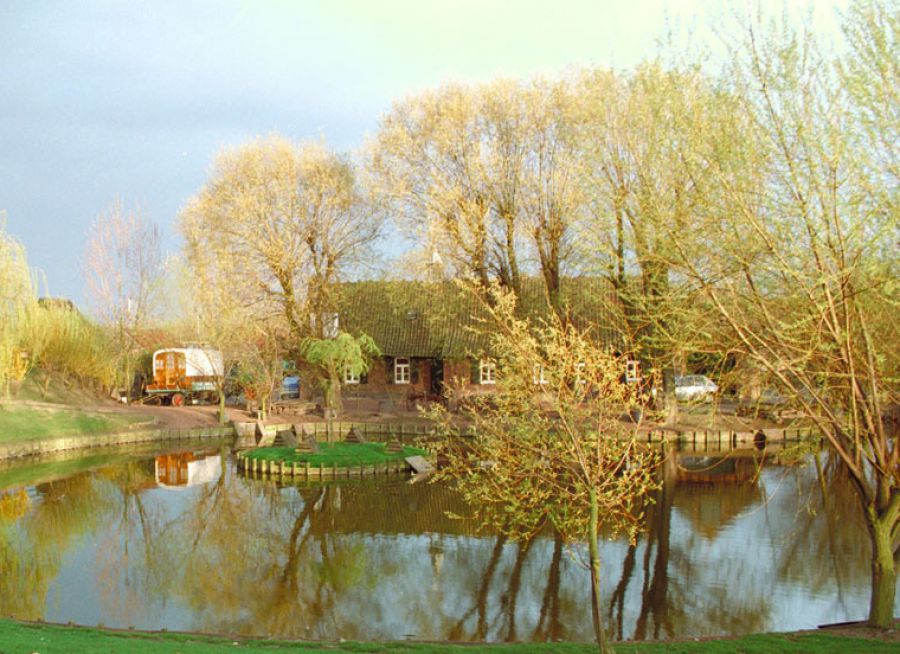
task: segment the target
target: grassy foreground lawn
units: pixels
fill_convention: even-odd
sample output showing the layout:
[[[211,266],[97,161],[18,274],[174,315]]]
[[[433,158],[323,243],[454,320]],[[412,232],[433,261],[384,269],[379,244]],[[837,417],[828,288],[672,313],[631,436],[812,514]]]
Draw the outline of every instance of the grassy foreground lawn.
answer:
[[[246,452],[245,457],[250,459],[304,463],[308,461],[311,466],[331,467],[333,465],[338,468],[380,464],[390,461],[402,460],[409,456],[428,455],[424,450],[412,447],[405,447],[399,452],[386,452],[384,443],[341,443],[319,443],[319,453],[299,453],[292,447],[279,447],[259,448]]]
[[[11,404],[0,405],[0,443],[13,443],[69,436],[108,433],[127,430],[130,424],[146,421],[145,417],[130,415],[63,409],[49,409]]]
[[[235,639],[188,634],[109,631],[90,628],[37,625],[0,619],[0,651],[4,654],[106,654],[112,652],[125,652],[137,654],[216,654],[228,652],[265,653],[281,652],[328,653],[332,654],[353,653],[465,654],[524,654],[528,652],[574,654],[588,654],[597,650],[594,645],[565,643],[535,644],[462,645],[400,642],[388,643],[364,643],[352,642],[330,643]],[[874,639],[854,638],[822,633],[804,634],[773,634],[748,636],[736,639],[659,643],[618,643],[615,650],[621,654],[777,654],[837,654],[871,652],[877,654],[897,651],[897,644]]]

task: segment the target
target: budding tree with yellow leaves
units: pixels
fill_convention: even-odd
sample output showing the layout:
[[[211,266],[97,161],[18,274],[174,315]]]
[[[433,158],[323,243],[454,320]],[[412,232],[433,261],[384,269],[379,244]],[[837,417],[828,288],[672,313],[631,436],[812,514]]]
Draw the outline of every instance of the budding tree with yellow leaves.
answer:
[[[572,249],[572,229],[581,201],[573,143],[574,96],[571,84],[565,80],[536,80],[528,82],[502,80],[477,86],[449,85],[396,104],[384,118],[367,156],[377,191],[387,200],[402,227],[414,237],[429,244],[461,276],[475,280],[484,290],[494,281],[520,295],[525,275],[541,277],[550,307],[560,312],[560,280]]]
[[[225,291],[258,317],[279,319],[288,327],[295,345],[305,336],[322,336],[324,319],[309,320],[332,310],[333,286],[357,266],[364,264],[384,221],[365,198],[352,161],[318,143],[296,143],[275,135],[225,150],[216,157],[210,179],[180,214],[180,229],[187,242],[188,266],[197,266],[197,252],[216,261],[216,283],[223,284]]]

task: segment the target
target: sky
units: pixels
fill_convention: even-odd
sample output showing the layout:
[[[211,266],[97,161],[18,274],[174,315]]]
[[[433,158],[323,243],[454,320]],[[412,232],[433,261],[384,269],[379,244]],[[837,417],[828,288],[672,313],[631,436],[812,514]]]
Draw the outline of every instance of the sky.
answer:
[[[3,0],[0,4],[0,222],[5,212],[6,232],[24,242],[31,266],[41,270],[46,283],[40,294],[66,297],[85,305],[83,255],[92,222],[117,199],[161,226],[165,253],[176,256],[181,243],[175,225],[179,210],[204,185],[216,152],[275,132],[296,140],[321,139],[340,152],[359,148],[395,101],[450,81],[475,82],[496,78],[551,75],[583,65],[627,69],[658,54],[660,39],[675,30],[683,43],[714,52],[719,41],[714,28],[733,12],[737,3],[724,0],[84,0]],[[812,10],[817,29],[837,32],[831,2],[763,0],[764,10],[798,16]]]

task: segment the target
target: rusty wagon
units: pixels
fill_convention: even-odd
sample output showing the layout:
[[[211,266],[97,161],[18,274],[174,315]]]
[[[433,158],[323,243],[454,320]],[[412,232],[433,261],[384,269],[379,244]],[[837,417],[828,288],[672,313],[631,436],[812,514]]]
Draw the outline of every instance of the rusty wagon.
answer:
[[[150,397],[156,397],[177,407],[184,406],[186,402],[195,402],[213,399],[224,374],[224,361],[221,351],[198,346],[156,350],[153,355],[153,381],[146,386],[145,391]]]

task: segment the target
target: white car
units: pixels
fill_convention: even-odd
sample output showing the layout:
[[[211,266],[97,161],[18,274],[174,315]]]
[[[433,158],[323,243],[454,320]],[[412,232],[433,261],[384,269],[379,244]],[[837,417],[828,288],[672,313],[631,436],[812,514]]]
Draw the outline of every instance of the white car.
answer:
[[[675,397],[679,400],[692,400],[705,399],[715,394],[718,390],[718,386],[706,376],[702,375],[687,375],[674,377],[675,387]]]

